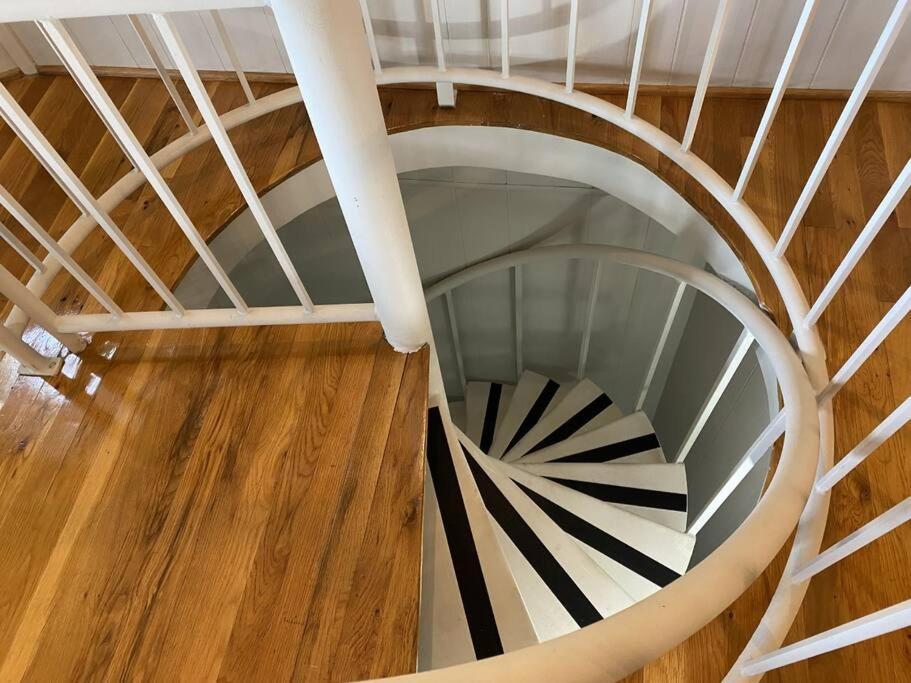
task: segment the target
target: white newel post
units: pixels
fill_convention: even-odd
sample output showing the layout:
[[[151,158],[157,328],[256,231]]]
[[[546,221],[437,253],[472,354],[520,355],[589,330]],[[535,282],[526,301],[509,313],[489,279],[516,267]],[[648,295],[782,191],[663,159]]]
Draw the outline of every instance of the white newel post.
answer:
[[[369,49],[357,0],[272,0],[271,4],[315,134],[388,342],[398,351],[411,352],[432,341],[430,323],[377,89]],[[435,357],[431,366],[431,399],[443,389],[433,385],[439,380]]]

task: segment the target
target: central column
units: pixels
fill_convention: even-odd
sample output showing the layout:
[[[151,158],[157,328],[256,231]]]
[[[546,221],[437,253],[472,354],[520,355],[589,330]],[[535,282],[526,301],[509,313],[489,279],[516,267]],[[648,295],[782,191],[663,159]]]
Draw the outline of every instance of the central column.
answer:
[[[357,0],[272,0],[272,6],[311,123],[386,336],[390,344],[398,351],[411,352],[432,341],[429,319],[371,63],[370,56]]]

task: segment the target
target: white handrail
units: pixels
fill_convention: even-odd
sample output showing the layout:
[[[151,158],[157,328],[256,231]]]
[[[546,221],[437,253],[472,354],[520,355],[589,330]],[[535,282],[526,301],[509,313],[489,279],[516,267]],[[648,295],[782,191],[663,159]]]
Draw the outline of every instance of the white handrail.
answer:
[[[0,22],[20,22],[51,18],[60,19],[152,13],[168,13],[192,11],[206,11],[214,9],[235,9],[268,6],[269,0],[29,0],[25,2],[0,2]]]

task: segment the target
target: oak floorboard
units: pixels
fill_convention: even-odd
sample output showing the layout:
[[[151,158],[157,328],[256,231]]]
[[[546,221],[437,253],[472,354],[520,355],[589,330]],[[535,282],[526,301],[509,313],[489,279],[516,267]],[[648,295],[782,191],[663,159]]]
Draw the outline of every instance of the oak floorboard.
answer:
[[[309,668],[305,680],[336,680],[342,663],[387,675],[412,671],[416,660],[417,569],[420,565],[420,508],[427,387],[427,350],[404,357],[387,346],[377,323],[171,331],[108,336],[70,372],[47,383],[21,377],[0,413],[0,488],[0,680],[290,680],[300,662],[323,662],[318,676]],[[365,533],[376,527],[400,542],[397,552],[406,554],[394,573],[382,573],[360,601],[351,602],[353,567],[366,565],[360,553],[373,550],[360,542],[345,547],[338,532],[353,528]],[[339,652],[339,639],[307,638],[300,624],[309,616],[310,635],[340,631],[347,620],[366,621],[371,590],[402,631],[392,644]],[[319,560],[340,554],[349,568],[347,581],[335,576],[336,563]],[[263,596],[278,589],[274,612],[263,613]],[[396,495],[376,499],[373,488],[395,490]],[[296,565],[275,563],[281,558],[296,558]]]

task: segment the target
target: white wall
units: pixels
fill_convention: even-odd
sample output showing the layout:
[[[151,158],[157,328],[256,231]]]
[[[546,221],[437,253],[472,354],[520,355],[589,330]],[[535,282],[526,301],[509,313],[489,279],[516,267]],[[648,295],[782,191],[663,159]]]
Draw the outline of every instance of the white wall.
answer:
[[[820,0],[818,10],[792,80],[793,87],[849,88],[856,79],[894,3],[890,0]],[[768,86],[773,82],[803,2],[799,0],[733,0],[712,83],[721,86]],[[650,33],[646,46],[642,80],[647,83],[681,85],[694,83],[699,71],[717,0],[653,0]],[[630,31],[634,29],[642,0],[581,0],[576,80],[580,82],[625,83],[632,58]],[[513,72],[563,80],[569,0],[512,0],[510,25]],[[368,0],[381,58],[387,64],[430,64],[435,61],[429,0]],[[499,68],[499,0],[439,0],[444,21],[445,48],[452,65]],[[222,12],[245,69],[257,71],[289,72],[289,64],[270,9],[254,8]],[[152,65],[124,16],[68,20],[68,25],[93,65],[148,67]],[[174,15],[199,69],[230,70],[230,65],[210,17],[206,13],[187,12]],[[911,21],[902,32],[875,85],[876,89],[911,90]],[[17,23],[14,28],[38,64],[58,64],[58,60],[33,25]]]

